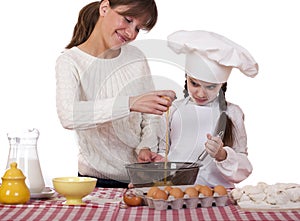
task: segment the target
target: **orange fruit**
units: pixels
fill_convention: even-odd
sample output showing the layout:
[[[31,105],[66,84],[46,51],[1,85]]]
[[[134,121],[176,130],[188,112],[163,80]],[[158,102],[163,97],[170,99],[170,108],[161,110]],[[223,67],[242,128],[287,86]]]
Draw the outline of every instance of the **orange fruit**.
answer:
[[[214,191],[216,194],[217,192],[219,196],[222,196],[227,194],[227,191],[225,187],[221,185],[218,185],[214,187]]]

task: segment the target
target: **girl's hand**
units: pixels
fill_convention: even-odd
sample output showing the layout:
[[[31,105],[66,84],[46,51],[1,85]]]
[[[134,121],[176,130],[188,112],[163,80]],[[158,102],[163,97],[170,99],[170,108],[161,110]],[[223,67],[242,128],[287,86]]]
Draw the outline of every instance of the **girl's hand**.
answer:
[[[141,149],[138,155],[138,162],[160,162],[164,161],[164,157],[160,155],[157,153],[150,151],[150,149]]]
[[[208,154],[213,158],[214,158],[218,161],[222,161],[226,159],[227,155],[227,153],[223,148],[224,145],[221,138],[217,136],[212,136],[211,134],[207,134],[207,139],[208,139],[206,143],[205,142],[205,147]]]
[[[132,111],[151,114],[161,115],[168,110],[168,109],[172,104],[172,100],[176,99],[176,95],[174,91],[168,90],[163,90],[159,91],[156,91],[133,97],[130,97],[129,102],[130,107],[130,111]],[[167,96],[170,99],[166,99]]]

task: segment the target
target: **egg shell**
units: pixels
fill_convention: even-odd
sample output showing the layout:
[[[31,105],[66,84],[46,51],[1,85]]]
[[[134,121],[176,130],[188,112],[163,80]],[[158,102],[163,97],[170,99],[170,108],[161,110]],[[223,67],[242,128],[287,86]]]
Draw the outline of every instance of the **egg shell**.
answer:
[[[194,187],[199,193],[200,191],[203,186],[204,185],[196,184]]]
[[[140,196],[132,195],[126,195],[126,193],[123,197],[123,201],[129,206],[138,206],[142,205],[143,200]]]
[[[163,190],[159,189],[153,193],[152,196],[153,199],[157,199],[166,200],[168,199],[168,194]]]
[[[166,191],[169,195],[170,191],[174,188],[172,186],[165,186],[164,191]]]
[[[204,195],[205,196],[213,196],[213,191],[210,187],[206,186],[204,186],[200,189],[200,193]]]
[[[185,193],[190,197],[193,198],[194,197],[198,197],[199,194],[197,190],[193,187],[189,187],[185,189]]]
[[[214,187],[214,193],[216,193],[220,196],[227,195],[227,191],[225,187],[221,185],[218,185]]]
[[[159,191],[159,188],[155,186],[153,187],[152,187],[148,190],[147,195],[149,197],[153,197],[153,195],[158,189]]]
[[[168,96],[160,96],[163,98],[171,102],[172,102],[171,98]]]
[[[184,197],[184,193],[180,188],[176,187],[172,188],[172,190],[170,191],[170,195],[175,197],[176,198],[183,198]]]
[[[138,190],[132,189],[128,189],[123,196],[123,200],[126,205],[131,206],[139,206],[143,204],[144,199],[143,192],[142,192]]]

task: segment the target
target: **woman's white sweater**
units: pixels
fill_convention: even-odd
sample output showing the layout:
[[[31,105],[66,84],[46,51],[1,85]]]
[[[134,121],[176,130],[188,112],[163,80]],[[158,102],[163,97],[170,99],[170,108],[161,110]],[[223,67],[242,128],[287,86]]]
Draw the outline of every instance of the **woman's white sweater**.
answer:
[[[147,147],[154,148],[157,146],[157,136],[156,129],[158,121],[158,117],[151,115],[134,112],[130,112],[129,107],[129,96],[136,96],[154,90],[154,85],[150,73],[148,64],[142,52],[134,46],[128,45],[122,47],[120,55],[112,59],[101,59],[88,54],[75,47],[66,50],[58,57],[56,65],[56,100],[58,116],[64,128],[76,131],[79,147],[79,167],[78,169],[81,174],[124,181],[128,181],[128,176],[124,165],[130,163],[137,162],[136,153],[139,149]]]

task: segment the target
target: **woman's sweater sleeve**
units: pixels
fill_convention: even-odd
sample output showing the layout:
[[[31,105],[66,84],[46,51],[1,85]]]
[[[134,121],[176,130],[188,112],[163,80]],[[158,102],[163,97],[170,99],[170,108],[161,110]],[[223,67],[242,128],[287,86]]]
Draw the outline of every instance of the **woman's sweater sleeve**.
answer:
[[[141,139],[139,144],[136,148],[135,150],[138,155],[141,149],[150,148],[152,152],[157,152],[158,148],[158,141],[157,132],[159,123],[161,116],[150,114],[146,114],[142,113],[141,130]],[[149,92],[155,90],[155,86],[153,81],[148,63],[144,63],[143,69],[143,73],[145,74],[147,81],[143,81],[144,86],[143,87],[144,92]]]
[[[59,119],[64,128],[69,129],[81,129],[94,128],[99,124],[121,118],[129,114],[129,96],[122,96],[105,99],[88,101],[85,100],[81,97],[79,89],[80,83],[80,77],[76,68],[72,61],[66,57],[59,57],[56,63],[56,106]]]

